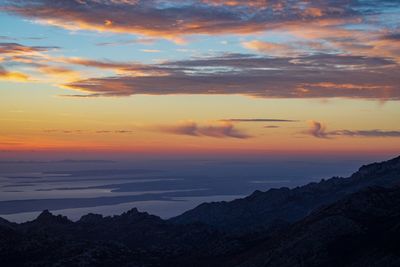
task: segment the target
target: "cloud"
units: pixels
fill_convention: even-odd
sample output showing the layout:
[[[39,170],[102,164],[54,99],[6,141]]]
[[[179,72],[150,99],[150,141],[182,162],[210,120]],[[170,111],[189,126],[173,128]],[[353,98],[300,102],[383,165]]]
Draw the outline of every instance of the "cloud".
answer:
[[[356,18],[366,15],[375,15],[384,9],[396,8],[387,1],[380,1],[379,10],[374,1],[294,1],[288,0],[252,1],[198,0],[167,0],[163,1],[153,0],[124,1],[104,0],[63,1],[57,0],[29,0],[23,1],[11,0],[2,5],[2,10],[10,13],[37,20],[42,23],[61,27],[72,30],[88,30],[137,34],[175,39],[180,35],[203,34],[253,33],[269,29],[277,28],[283,24],[302,22],[308,24],[321,24],[321,21],[339,18]]]
[[[121,134],[134,133],[134,131],[130,130],[99,130],[95,131],[83,130],[72,130],[54,129],[47,129],[42,131],[45,133],[49,133],[50,134],[54,133],[69,134],[112,134]]]
[[[137,127],[135,130],[122,129],[112,130],[95,130],[67,129],[47,129],[43,130],[44,133],[49,134],[63,134],[86,135],[97,134],[101,135],[114,134],[130,134],[134,133],[138,131],[153,131],[171,134],[180,135],[184,135],[196,137],[203,137],[226,138],[245,139],[253,137],[244,132],[235,128],[235,126],[231,123],[225,122],[221,122],[209,124],[200,125],[195,122],[190,121],[169,125],[162,125]]]
[[[153,38],[149,38],[139,37],[141,38],[126,40],[121,40],[113,42],[104,42],[98,43],[95,45],[102,46],[113,46],[128,45],[137,44],[148,45],[153,44],[159,39]]]
[[[340,130],[327,133],[332,136],[350,136],[369,137],[400,137],[400,131],[395,131],[391,130],[391,131],[376,129],[372,129],[374,130],[358,130],[354,131],[350,130]]]
[[[130,130],[99,130],[97,131],[96,132],[96,133],[101,134],[115,133],[120,134],[134,133],[134,131]]]
[[[22,67],[24,72],[17,71],[6,71],[3,67],[0,71],[0,75],[2,79],[18,81],[45,81],[49,77],[54,77],[57,82],[63,81],[66,82],[70,82],[75,80],[82,79],[82,77],[78,71],[75,71],[68,67],[58,58],[49,55],[46,53],[59,48],[55,46],[29,46],[16,43],[0,43],[0,62],[3,61],[3,63],[16,69]]]
[[[13,55],[23,54],[40,52],[47,51],[54,49],[58,49],[58,47],[52,46],[27,46],[16,43],[6,43],[2,42],[4,43],[0,43],[0,54]]]
[[[400,26],[399,20],[389,18],[398,16],[398,5],[389,0],[375,1],[332,1],[255,0],[251,1],[231,0],[148,0],[127,1],[107,0],[77,0],[71,1],[49,0],[9,0],[0,5],[0,11],[6,12],[33,20],[45,25],[52,25],[71,30],[88,30],[139,35],[136,39],[99,43],[98,45],[150,44],[163,37],[182,44],[192,35],[209,35],[246,34],[266,38],[266,40],[246,40],[241,43],[247,48],[271,56],[286,57],[325,53],[390,58],[400,63],[400,45],[397,30]],[[277,33],[284,34],[285,38],[267,38]],[[147,53],[153,50],[147,48]]]
[[[150,64],[79,58],[52,57],[47,52],[58,48],[53,46],[25,46],[0,37],[5,43],[0,43],[0,61],[13,63],[13,67],[23,65],[44,76],[53,76],[64,87],[79,91],[75,97],[150,95],[202,94],[239,95],[263,98],[330,98],[334,97],[364,99],[399,100],[400,54],[399,22],[389,18],[398,16],[398,5],[390,1],[327,1],[255,0],[251,1],[231,0],[77,0],[70,1],[49,0],[8,0],[0,3],[0,11],[19,16],[47,25],[52,25],[72,30],[89,30],[140,35],[134,39],[99,43],[104,46],[136,43],[151,44],[160,38],[166,38],[178,42],[190,39],[190,35],[201,35],[252,34],[243,38],[242,45],[259,55],[227,55]],[[114,72],[91,78],[85,67],[82,72],[80,66]],[[13,71],[6,77],[23,78],[21,71]],[[146,52],[157,52],[153,49],[142,49]],[[72,69],[79,69],[80,74]],[[282,34],[275,37],[275,33]]]
[[[141,49],[140,51],[147,53],[157,53],[161,52],[161,50],[153,49]]]
[[[185,135],[197,137],[208,136],[206,137],[225,138],[229,138],[246,139],[251,137],[251,136],[243,132],[236,129],[233,124],[229,123],[224,123],[209,125],[199,125],[194,122],[179,123],[181,124],[159,126],[155,128],[158,132],[159,131],[172,134],[181,135]]]
[[[0,67],[0,80],[10,81],[23,82],[27,81],[30,79],[29,75],[19,72],[8,71],[1,66]]]
[[[4,67],[0,74],[2,79],[15,80],[28,80],[28,76],[34,76],[34,81],[44,81],[48,82],[50,77],[54,81],[61,83],[70,82],[82,79],[86,76],[84,71],[80,70],[76,70],[76,67],[84,66],[82,67],[110,70],[118,74],[129,72],[130,75],[141,75],[143,72],[139,69],[146,69],[148,66],[135,62],[116,62],[109,60],[99,60],[75,57],[70,57],[54,56],[48,53],[54,49],[60,49],[54,46],[29,46],[16,43],[0,43],[0,62],[4,62],[16,69],[21,67],[31,75],[23,74],[18,71],[11,71],[5,72]],[[147,73],[151,73],[149,70]]]
[[[268,125],[264,126],[264,128],[280,128],[280,126],[272,125]]]
[[[400,41],[400,32],[391,32],[393,33],[389,33],[385,35],[384,35],[382,39],[391,40]]]
[[[238,0],[200,0],[203,2],[212,5],[220,5],[231,6],[231,7],[235,6],[254,7],[265,7],[268,5],[267,1],[263,0],[252,0],[248,1]],[[278,2],[280,1],[276,1],[276,4],[280,3]]]
[[[310,121],[310,129],[306,133],[318,138],[330,138],[343,136],[356,137],[400,137],[400,131],[394,130],[383,130],[379,129],[365,130],[344,130],[326,131],[326,125],[316,121]]]
[[[326,126],[323,124],[319,122],[315,121],[310,121],[310,127],[308,131],[305,133],[307,133],[315,137],[320,138],[328,138],[328,134],[326,132]]]
[[[242,43],[244,47],[250,49],[258,51],[266,54],[278,56],[287,56],[291,54],[292,54],[293,48],[292,46],[285,44],[275,43],[262,41],[254,40],[253,41],[249,41],[245,42]]]
[[[279,119],[263,118],[252,118],[248,119],[244,118],[235,118],[231,119],[223,119],[219,121],[234,122],[298,122],[298,120]]]
[[[386,58],[374,57],[323,54],[278,58],[265,57],[241,54],[226,54],[221,56],[209,57],[178,61],[171,61],[158,64],[124,66],[126,72],[133,71],[133,75],[128,74],[123,75],[80,80],[64,85],[68,88],[85,92],[86,94],[74,95],[79,97],[108,96],[127,96],[139,94],[154,95],[197,94],[212,94],[231,95],[236,94],[264,98],[330,98],[334,97],[385,100],[400,100],[400,66],[394,61]],[[139,76],[134,72],[140,72]]]
[[[258,40],[246,41],[242,42],[243,47],[248,49],[253,50],[265,55],[277,57],[291,57],[305,55],[309,55],[325,53],[331,53],[335,52],[339,54],[341,53],[344,54],[343,51],[340,51],[327,42],[326,38],[322,39],[315,38],[315,40],[308,40],[300,39],[292,40],[287,43],[282,43],[263,41]],[[290,29],[286,29],[290,34]],[[326,31],[333,31],[331,30],[323,30]],[[354,41],[353,44],[358,42]],[[285,32],[284,28],[282,30],[284,32]],[[330,40],[331,43],[334,40]]]
[[[142,64],[137,62],[119,62],[108,60],[99,60],[83,58],[75,57],[67,58],[54,58],[53,60],[56,62],[61,62],[66,64],[70,64],[74,65],[87,67],[92,68],[111,70],[119,74],[129,73],[133,77],[139,76],[160,75],[164,75],[165,71],[162,67],[156,67],[149,65]]]
[[[60,79],[60,78],[65,81],[74,81],[82,78],[80,72],[72,70],[72,69],[64,67],[48,65],[44,65],[42,66],[38,66],[37,69],[40,72],[45,75]]]
[[[65,58],[62,60],[66,63],[67,63],[84,66],[89,67],[101,68],[108,69],[123,69],[131,67],[135,66],[134,65],[133,63],[121,63],[110,61],[100,60],[96,60],[81,58],[73,57],[71,58]]]
[[[15,38],[13,37],[6,36],[2,35],[0,35],[0,40],[15,40]]]

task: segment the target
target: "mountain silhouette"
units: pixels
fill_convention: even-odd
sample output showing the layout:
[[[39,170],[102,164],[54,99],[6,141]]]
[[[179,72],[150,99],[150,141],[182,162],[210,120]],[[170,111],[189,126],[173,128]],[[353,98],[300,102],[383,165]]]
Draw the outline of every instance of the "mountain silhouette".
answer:
[[[292,189],[287,188],[271,189],[265,192],[257,191],[245,198],[227,202],[205,203],[174,218],[170,219],[171,222],[182,224],[200,222],[217,228],[224,231],[233,232],[248,232],[265,229],[284,222],[291,223],[305,216],[319,206],[331,203],[349,194],[368,186],[379,186],[388,187],[400,185],[400,156],[389,161],[362,166],[358,171],[348,178],[334,177],[327,180],[322,180],[318,183],[312,183]]]

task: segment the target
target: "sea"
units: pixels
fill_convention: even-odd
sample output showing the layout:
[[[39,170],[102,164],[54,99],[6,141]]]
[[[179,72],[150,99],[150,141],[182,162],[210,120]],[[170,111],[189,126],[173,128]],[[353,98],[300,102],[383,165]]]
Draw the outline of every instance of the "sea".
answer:
[[[0,217],[15,222],[23,222],[35,219],[45,208],[55,214],[63,214],[73,221],[88,213],[95,213],[107,216],[117,215],[134,208],[159,216],[165,219],[176,216],[205,202],[228,201],[246,196],[257,190],[265,191],[271,188],[287,187],[291,188],[335,176],[347,177],[357,170],[362,164],[388,159],[371,155],[367,157],[355,156],[304,156],[228,157],[174,157],[109,159],[5,160],[0,160]]]

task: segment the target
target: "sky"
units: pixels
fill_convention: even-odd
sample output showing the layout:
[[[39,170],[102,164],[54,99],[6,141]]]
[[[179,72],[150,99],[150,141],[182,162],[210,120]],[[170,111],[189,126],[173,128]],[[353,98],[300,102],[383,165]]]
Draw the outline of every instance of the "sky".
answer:
[[[311,1],[257,0],[251,1],[227,0],[0,0],[0,158],[57,153],[61,155],[214,155],[366,155],[395,155],[400,149],[400,1],[340,0]]]

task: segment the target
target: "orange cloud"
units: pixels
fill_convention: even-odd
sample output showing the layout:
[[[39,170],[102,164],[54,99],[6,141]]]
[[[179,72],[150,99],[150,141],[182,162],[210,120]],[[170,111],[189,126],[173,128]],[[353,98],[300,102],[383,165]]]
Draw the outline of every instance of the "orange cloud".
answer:
[[[212,5],[217,5],[234,6],[238,6],[257,7],[266,7],[270,5],[267,0],[202,0],[203,3],[206,3]],[[277,3],[273,5],[276,5],[280,3]]]
[[[279,56],[288,56],[292,53],[294,49],[290,46],[285,44],[280,44],[276,43],[254,40],[252,41],[244,42],[242,43],[245,48],[259,51],[260,52],[270,55]]]
[[[24,54],[22,55],[31,54],[35,54],[39,52],[47,51],[52,49],[56,49],[59,47],[43,46],[26,46],[16,43],[0,43],[0,54],[8,56],[14,56]]]
[[[11,81],[21,82],[25,82],[29,80],[30,79],[29,75],[19,72],[15,72],[11,71],[11,72],[6,70],[0,66],[0,80]]]

